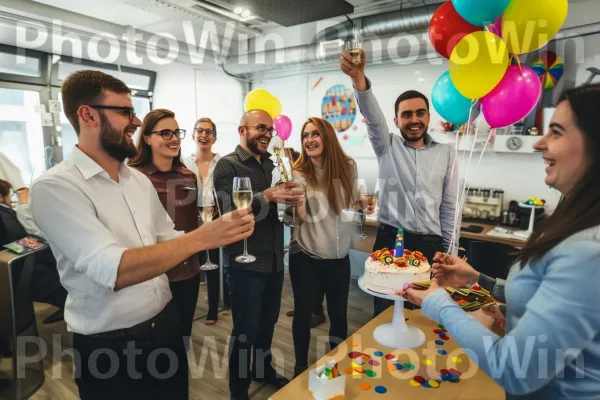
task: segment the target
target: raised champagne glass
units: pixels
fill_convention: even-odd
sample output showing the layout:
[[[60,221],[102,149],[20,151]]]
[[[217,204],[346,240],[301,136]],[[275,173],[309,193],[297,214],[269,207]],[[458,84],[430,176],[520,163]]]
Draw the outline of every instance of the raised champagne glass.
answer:
[[[237,209],[243,209],[251,207],[253,195],[250,178],[248,177],[234,177],[233,184],[233,201]],[[241,263],[251,263],[256,261],[256,257],[248,253],[247,248],[247,239],[244,239],[244,251],[242,255],[236,257],[236,262]]]
[[[216,194],[214,188],[205,188],[202,193],[201,204],[199,207],[199,219],[201,219],[203,223],[210,222],[216,217],[218,218],[220,214],[217,202]],[[210,260],[209,248],[206,251],[207,257],[207,261],[197,269],[204,270],[213,270],[218,268],[219,266]]]

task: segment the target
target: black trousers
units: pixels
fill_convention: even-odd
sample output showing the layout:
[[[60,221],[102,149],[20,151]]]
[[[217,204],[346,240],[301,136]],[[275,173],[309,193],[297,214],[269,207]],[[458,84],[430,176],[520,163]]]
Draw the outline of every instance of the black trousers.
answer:
[[[229,285],[233,327],[229,349],[229,385],[232,398],[244,399],[248,397],[248,390],[252,378],[263,379],[276,373],[271,364],[272,358],[271,347],[275,325],[279,316],[284,275],[284,271],[263,273],[239,269],[235,267],[228,267],[226,271],[226,278]]]
[[[441,236],[433,235],[424,235],[416,234],[404,231],[404,248],[413,251],[420,251],[428,260],[431,265],[434,255],[438,252],[443,251],[443,240]],[[385,248],[394,249],[397,231],[397,228],[383,224],[382,223],[378,229],[373,251],[379,250]],[[394,301],[374,297],[374,312],[373,317],[378,315],[394,304]],[[411,303],[405,302],[405,308],[413,309],[418,307],[412,305]]]
[[[208,314],[206,319],[215,321],[218,320],[219,295],[220,291],[220,272],[218,268],[217,269],[205,271],[207,284],[208,308]],[[225,278],[223,283],[224,289],[223,298],[225,307],[230,309],[229,293],[229,289]],[[220,258],[219,249],[213,249],[209,251],[210,253],[210,261],[218,265]],[[204,264],[207,259],[205,251],[199,253],[200,265]]]
[[[294,315],[292,328],[295,352],[296,371],[308,368],[308,355],[311,335],[310,330],[310,321],[316,305],[322,303],[324,294],[326,298],[328,315],[330,320],[329,342],[331,350],[348,337],[347,309],[351,271],[349,256],[340,259],[318,260],[311,257],[302,252],[290,254],[290,263],[289,270],[294,296]]]
[[[136,327],[95,335],[73,334],[73,345],[75,352],[75,381],[79,390],[80,398],[84,400],[128,400],[136,398],[188,400],[188,370],[187,357],[179,329],[179,322],[176,307],[171,301],[158,316]]]
[[[200,282],[200,274],[197,274],[191,278],[181,281],[169,282],[170,289],[173,297],[173,301],[178,311],[180,331],[184,339],[185,346],[187,350],[191,334],[193,321],[198,299]]]

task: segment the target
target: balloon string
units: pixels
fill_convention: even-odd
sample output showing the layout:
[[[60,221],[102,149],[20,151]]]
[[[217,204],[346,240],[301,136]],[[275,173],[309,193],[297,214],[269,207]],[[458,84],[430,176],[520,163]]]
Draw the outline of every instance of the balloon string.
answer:
[[[460,176],[457,179],[457,194],[455,206],[455,211],[453,228],[453,232],[451,238],[450,244],[448,249],[448,253],[452,254],[455,247],[456,247],[457,235],[457,230],[458,220],[462,214],[460,210],[460,181],[461,183]],[[456,137],[455,152],[454,164],[453,162],[450,176],[450,180],[452,180],[454,174],[458,163],[459,141],[460,136],[457,131]],[[469,134],[474,109],[477,104],[477,100],[473,99],[471,103],[467,124],[465,128],[465,136]],[[461,164],[464,168],[464,165],[466,156],[463,152],[463,155]]]
[[[518,67],[521,73],[523,72],[522,67],[520,60],[518,56],[514,54],[511,54],[511,56],[510,60],[512,64],[512,60],[516,59]]]

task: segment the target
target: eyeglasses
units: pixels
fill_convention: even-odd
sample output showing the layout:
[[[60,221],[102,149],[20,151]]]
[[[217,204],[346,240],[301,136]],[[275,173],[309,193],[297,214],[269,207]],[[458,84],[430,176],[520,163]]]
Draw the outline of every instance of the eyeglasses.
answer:
[[[195,132],[198,134],[200,134],[204,133],[209,136],[211,136],[215,135],[215,131],[210,129],[199,128],[195,128]]]
[[[261,134],[271,133],[272,137],[273,136],[277,135],[277,130],[271,127],[271,128],[268,127],[264,125],[260,125],[256,126],[245,126],[243,127],[249,128],[253,128],[255,129]]]
[[[427,116],[428,115],[428,111],[422,109],[420,110],[415,111],[417,112],[409,111],[405,111],[401,113],[401,118],[406,119],[411,119],[415,113],[418,118],[423,118]]]
[[[152,134],[160,134],[163,139],[166,140],[170,140],[173,136],[174,135],[178,137],[179,139],[183,139],[185,138],[186,130],[182,129],[178,129],[174,130],[165,129],[163,130],[149,132]]]
[[[115,110],[119,112],[124,115],[128,115],[129,120],[132,121],[136,115],[136,113],[134,109],[130,107],[124,106],[119,106],[99,105],[89,105],[89,107],[96,109],[106,109]]]

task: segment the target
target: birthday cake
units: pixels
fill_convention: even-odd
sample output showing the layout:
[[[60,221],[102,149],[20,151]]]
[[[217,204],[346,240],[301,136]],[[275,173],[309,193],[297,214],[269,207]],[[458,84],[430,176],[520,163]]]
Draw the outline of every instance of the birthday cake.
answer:
[[[411,251],[406,249],[402,249],[402,254],[396,254],[399,248],[392,250],[384,249],[376,251],[370,255],[365,264],[364,281],[365,286],[370,290],[377,293],[388,295],[394,295],[398,290],[402,289],[404,283],[409,283],[426,281],[430,279],[430,265],[426,257],[418,251]]]

